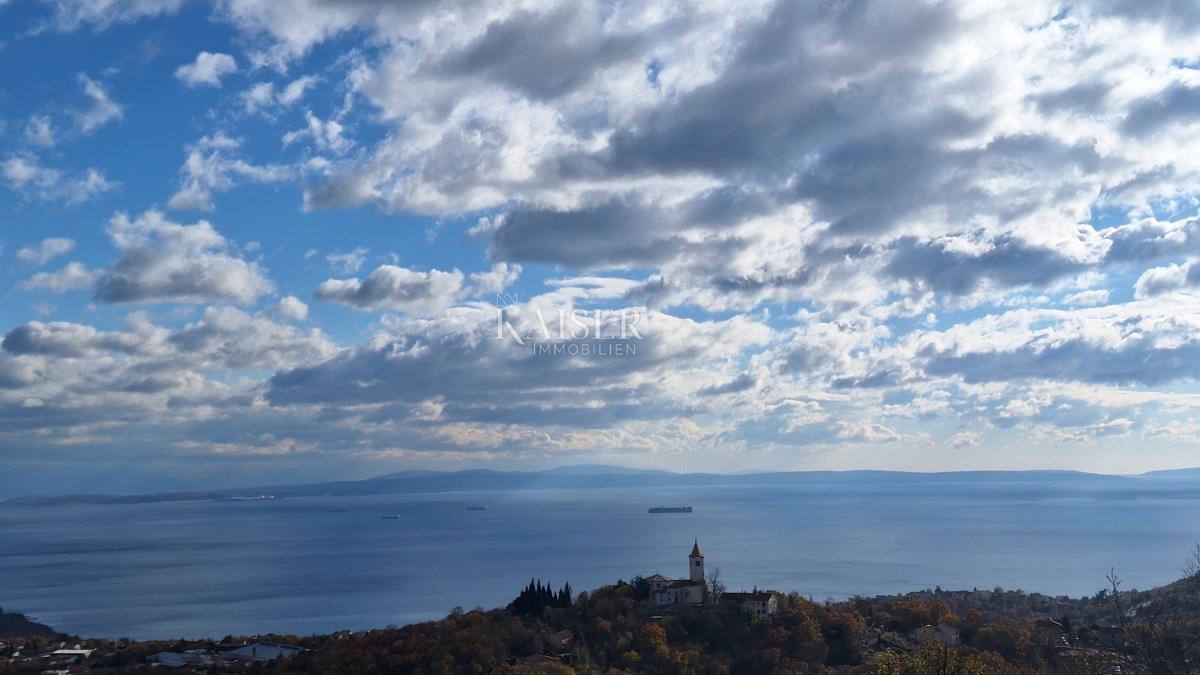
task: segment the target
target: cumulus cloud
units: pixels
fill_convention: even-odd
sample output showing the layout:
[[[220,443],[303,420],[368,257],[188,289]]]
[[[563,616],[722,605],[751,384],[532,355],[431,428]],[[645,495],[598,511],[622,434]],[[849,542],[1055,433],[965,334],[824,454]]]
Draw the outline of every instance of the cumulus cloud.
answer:
[[[120,183],[108,180],[101,171],[91,167],[76,177],[69,177],[61,171],[43,166],[34,156],[12,156],[0,163],[0,171],[10,187],[28,198],[34,198],[44,201],[60,201],[70,204],[77,204],[88,201],[96,196],[118,188]]]
[[[319,330],[301,330],[263,316],[252,316],[232,307],[207,308],[201,319],[173,331],[154,324],[143,313],[130,314],[122,330],[104,331],[88,325],[68,322],[30,322],[9,331],[0,344],[0,412],[6,440],[20,437],[49,442],[104,442],[93,431],[99,428],[113,434],[125,428],[144,433],[150,419],[158,437],[219,443],[237,430],[237,419],[255,406],[257,384],[251,380],[224,381],[206,376],[217,371],[252,371],[327,359],[337,350]],[[204,424],[215,417],[214,424],[201,432]],[[36,406],[36,415],[27,411]]]
[[[56,237],[44,239],[37,248],[27,247],[20,249],[17,253],[18,259],[38,265],[42,265],[54,258],[67,253],[74,249],[76,243],[73,239]]]
[[[174,76],[190,88],[195,88],[200,86],[221,87],[221,78],[226,75],[237,72],[238,68],[236,61],[231,55],[202,51],[197,56],[194,62],[180,66],[176,69]]]
[[[283,136],[282,141],[285,147],[301,139],[306,138],[310,139],[319,150],[343,154],[353,147],[354,142],[350,139],[341,136],[346,129],[337,121],[332,119],[323,121],[318,118],[310,111],[306,111],[305,117],[307,122],[307,128],[289,132]]]
[[[110,221],[107,231],[114,244],[122,253],[121,258],[106,269],[96,288],[96,301],[107,303],[183,302],[188,303],[221,302],[248,303],[274,291],[274,287],[257,263],[249,262],[228,253],[229,243],[206,221],[185,225],[168,221],[161,212],[149,211],[132,220],[125,214],[119,214]]]
[[[285,296],[276,306],[269,308],[266,312],[266,316],[278,316],[298,321],[303,321],[307,319],[309,308],[304,302],[293,296]]]
[[[446,272],[435,270],[420,272],[393,265],[381,265],[363,281],[356,278],[344,280],[331,279],[320,284],[315,293],[316,299],[345,304],[361,310],[393,310],[425,315],[436,313],[450,307],[461,295],[465,276],[457,270]]]
[[[522,272],[521,266],[501,262],[493,265],[491,269],[485,272],[471,273],[468,278],[470,294],[478,296],[501,292],[517,280]]]
[[[1135,298],[1144,299],[1187,288],[1193,288],[1200,285],[1200,266],[1193,261],[1183,265],[1172,265],[1147,269],[1135,282]]]
[[[244,160],[237,153],[243,141],[218,133],[203,137],[195,143],[187,146],[187,158],[181,170],[184,185],[167,201],[170,209],[193,209],[211,211],[216,209],[212,194],[232,189],[239,179],[260,183],[270,183],[285,180],[293,175],[292,169],[276,165],[258,166]]]
[[[75,290],[79,290],[91,288],[101,272],[89,270],[81,263],[77,262],[72,262],[56,272],[44,272],[35,274],[29,279],[21,283],[21,287],[26,290],[43,290],[60,294]]]

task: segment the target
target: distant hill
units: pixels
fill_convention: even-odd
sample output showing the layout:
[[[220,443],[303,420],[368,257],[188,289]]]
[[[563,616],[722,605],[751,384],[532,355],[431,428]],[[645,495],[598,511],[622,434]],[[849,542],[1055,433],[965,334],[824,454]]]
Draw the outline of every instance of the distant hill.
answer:
[[[58,634],[50,626],[29,620],[23,613],[6,613],[0,610],[0,639],[38,637],[53,637]]]
[[[1147,472],[1141,475],[1151,477],[1200,477],[1200,467],[1196,468],[1188,468],[1168,470],[1163,470]]]
[[[1074,471],[990,471],[925,473],[864,470],[729,474],[689,473],[685,474],[602,465],[576,465],[536,472],[506,472],[490,470],[474,470],[455,472],[405,471],[357,481],[342,481],[300,485],[280,485],[224,490],[125,495],[84,494],[78,495],[17,497],[0,503],[9,506],[32,506],[74,504],[129,504],[183,501],[222,501],[313,496],[350,496],[478,491],[666,487],[695,486],[848,485],[949,485],[998,483],[1017,484],[1110,483],[1154,479],[1160,472],[1148,477],[1093,474]]]

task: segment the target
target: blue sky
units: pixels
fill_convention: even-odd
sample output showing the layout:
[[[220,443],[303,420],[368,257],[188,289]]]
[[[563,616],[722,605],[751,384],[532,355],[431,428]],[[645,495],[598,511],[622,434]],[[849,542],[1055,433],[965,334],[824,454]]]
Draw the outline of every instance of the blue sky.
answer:
[[[9,477],[0,493],[174,489],[364,477],[400,469],[534,469],[597,462],[686,471],[853,469],[937,470],[1055,468],[1122,473],[1196,465],[1200,439],[1200,223],[1196,220],[1200,178],[1200,11],[1187,3],[1061,2],[647,2],[376,3],[359,1],[7,0],[0,16],[0,269],[0,469]]]

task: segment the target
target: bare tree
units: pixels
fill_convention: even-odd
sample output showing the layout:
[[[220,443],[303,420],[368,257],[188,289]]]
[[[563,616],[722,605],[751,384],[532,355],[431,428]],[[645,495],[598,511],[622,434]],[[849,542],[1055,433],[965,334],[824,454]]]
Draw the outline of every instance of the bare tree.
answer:
[[[707,590],[713,604],[717,604],[724,593],[726,589],[725,585],[720,581],[720,576],[721,572],[720,567],[714,567],[712,571],[707,574]]]
[[[1113,611],[1126,640],[1126,650],[1132,652],[1133,662],[1129,664],[1141,675],[1200,675],[1200,630],[1200,544],[1197,545],[1183,567],[1184,578],[1150,593],[1123,592],[1119,589],[1120,581],[1113,570],[1108,576]]]

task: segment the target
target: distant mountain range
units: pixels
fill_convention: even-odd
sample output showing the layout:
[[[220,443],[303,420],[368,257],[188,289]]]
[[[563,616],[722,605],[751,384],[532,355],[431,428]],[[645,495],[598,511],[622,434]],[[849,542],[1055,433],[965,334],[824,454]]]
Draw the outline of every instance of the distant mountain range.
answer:
[[[280,485],[221,490],[128,495],[84,494],[45,497],[35,496],[12,498],[0,503],[9,506],[27,506],[69,504],[130,504],[180,501],[233,501],[267,497],[346,496],[431,493],[461,491],[482,491],[696,486],[874,484],[957,484],[974,482],[1037,483],[1115,482],[1200,477],[1200,468],[1150,472],[1136,476],[1119,476],[1069,471],[979,471],[924,473],[864,470],[754,473],[737,474],[681,473],[600,465],[576,465],[535,472],[507,472],[488,470],[472,470],[455,472],[405,471],[357,481],[342,481],[300,485]]]

